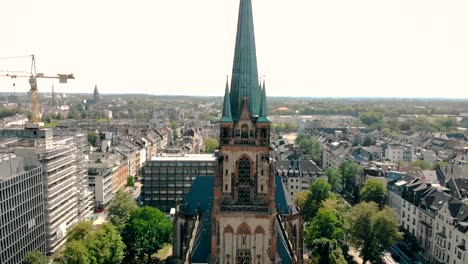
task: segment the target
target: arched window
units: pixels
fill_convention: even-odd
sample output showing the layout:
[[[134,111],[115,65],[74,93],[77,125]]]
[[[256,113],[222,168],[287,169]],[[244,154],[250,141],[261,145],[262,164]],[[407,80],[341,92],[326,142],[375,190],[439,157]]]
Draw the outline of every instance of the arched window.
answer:
[[[238,165],[238,169],[239,183],[249,183],[250,181],[250,172],[251,168],[250,161],[248,158],[244,157],[240,159]]]
[[[247,124],[243,124],[245,125],[242,125],[241,130],[241,137],[244,138],[248,138],[249,134],[249,128]]]
[[[251,163],[249,159],[245,157],[244,157],[239,160],[238,165],[238,181],[240,186],[238,188],[238,203],[241,204],[249,204],[251,198],[250,181],[251,167]]]

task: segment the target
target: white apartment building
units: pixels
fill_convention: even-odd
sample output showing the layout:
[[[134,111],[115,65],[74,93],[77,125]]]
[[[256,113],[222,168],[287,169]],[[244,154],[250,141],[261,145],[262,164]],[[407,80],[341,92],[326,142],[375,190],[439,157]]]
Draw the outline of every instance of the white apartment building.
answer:
[[[400,223],[405,233],[411,236],[418,244],[421,249],[420,253],[429,263],[442,264],[440,263],[459,264],[463,264],[468,263],[467,245],[468,237],[468,201],[462,201],[451,196],[448,189],[437,185],[425,183],[418,179],[408,176],[403,177],[389,182],[388,189],[388,201],[390,206],[395,209],[400,219]]]
[[[26,169],[39,166],[42,167],[44,199],[45,224],[47,251],[49,253],[53,253],[65,243],[67,230],[73,224],[86,218],[91,214],[92,210],[91,204],[85,183],[86,175],[83,168],[83,154],[77,146],[79,140],[74,136],[54,136],[52,129],[35,128],[30,129],[8,129],[0,130],[0,138],[17,138],[14,142],[6,145],[6,150],[13,152],[19,157],[24,158],[24,164]]]

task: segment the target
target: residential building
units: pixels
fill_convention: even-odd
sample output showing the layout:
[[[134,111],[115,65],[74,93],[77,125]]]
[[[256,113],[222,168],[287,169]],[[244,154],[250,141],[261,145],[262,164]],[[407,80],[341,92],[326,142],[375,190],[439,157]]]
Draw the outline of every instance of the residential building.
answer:
[[[171,208],[175,208],[183,199],[188,193],[192,184],[197,176],[214,176],[216,167],[216,157],[212,154],[165,154],[148,160],[142,170],[142,196],[144,205],[155,207],[165,212],[169,212]]]
[[[290,161],[279,161],[275,162],[276,170],[276,176],[280,176],[283,182],[292,198],[296,193],[303,191],[308,190],[311,184],[316,180],[324,176],[322,170],[311,160],[292,160]]]
[[[450,195],[450,190],[437,184],[430,184],[425,182],[420,179],[405,175],[400,175],[400,177],[396,177],[388,182],[388,191],[389,205],[396,210],[400,220],[400,225],[412,247],[416,249],[415,244],[420,248],[420,254],[430,263],[440,264],[443,263],[458,264],[467,263],[468,257],[466,252],[468,237],[468,202],[457,198]]]
[[[45,226],[44,203],[44,191],[42,185],[42,169],[40,166],[34,167],[24,167],[23,159],[11,154],[0,154],[0,263],[5,264],[11,264],[22,263],[28,253],[35,250],[44,253],[46,252],[46,239]]]

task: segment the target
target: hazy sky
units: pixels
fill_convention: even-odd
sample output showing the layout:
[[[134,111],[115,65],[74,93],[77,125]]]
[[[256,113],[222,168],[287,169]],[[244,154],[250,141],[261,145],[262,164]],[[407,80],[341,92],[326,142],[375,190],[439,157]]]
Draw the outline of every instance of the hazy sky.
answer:
[[[331,96],[434,97],[468,97],[468,0],[462,0],[360,0],[252,0],[253,4],[259,73],[267,77],[267,94],[277,96]],[[239,0],[193,0],[101,1],[91,0],[69,1],[3,0],[0,4],[0,57],[36,53],[38,71],[52,74],[73,72],[77,79],[65,85],[47,80],[39,80],[39,90],[50,92],[52,83],[59,92],[92,92],[96,83],[101,93],[126,93],[223,95],[226,74],[231,74]],[[0,60],[0,72],[6,69],[29,70],[29,59],[16,60]],[[12,80],[0,77],[0,91],[12,91]],[[16,80],[17,91],[26,91],[28,87],[26,79]]]

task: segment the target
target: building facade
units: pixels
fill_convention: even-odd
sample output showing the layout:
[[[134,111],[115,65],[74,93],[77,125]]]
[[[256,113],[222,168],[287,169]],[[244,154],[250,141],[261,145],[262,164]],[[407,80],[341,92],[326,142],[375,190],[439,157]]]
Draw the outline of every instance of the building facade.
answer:
[[[0,263],[5,264],[11,264],[22,263],[28,253],[36,250],[45,253],[46,249],[45,216],[44,213],[44,191],[42,185],[42,167],[37,167],[29,168],[25,171],[23,159],[22,159],[9,154],[0,156]]]
[[[47,252],[52,254],[66,242],[67,228],[79,221],[85,216],[91,214],[91,207],[86,205],[88,202],[80,202],[81,194],[78,189],[87,190],[87,185],[81,186],[86,182],[82,179],[87,177],[82,168],[81,159],[82,155],[77,145],[77,139],[73,136],[54,136],[53,130],[45,128],[27,128],[25,129],[10,129],[0,130],[0,137],[5,138],[15,138],[15,140],[5,146],[7,151],[13,152],[19,157],[24,159],[25,168],[42,167],[42,185],[44,189],[44,199]]]
[[[409,240],[413,248],[419,248],[422,256],[431,264],[440,264],[444,263],[455,264],[467,263],[468,257],[466,252],[468,245],[468,203],[451,196],[446,188],[439,185],[429,184],[419,179],[406,175],[390,180],[388,186],[388,194],[389,204],[397,213],[399,217],[401,229]]]
[[[165,212],[169,212],[171,208],[175,208],[189,192],[191,186],[197,176],[214,176],[216,167],[216,159],[214,155],[210,154],[175,154],[173,155],[168,154],[153,158],[147,162],[142,170],[142,196],[144,205],[155,207]]]

